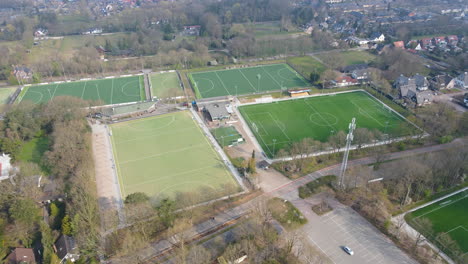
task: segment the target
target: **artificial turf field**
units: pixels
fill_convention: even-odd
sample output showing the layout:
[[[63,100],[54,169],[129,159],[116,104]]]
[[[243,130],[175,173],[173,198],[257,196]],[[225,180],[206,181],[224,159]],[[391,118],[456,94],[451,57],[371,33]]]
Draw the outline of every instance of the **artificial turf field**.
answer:
[[[244,141],[239,142],[238,140],[243,138],[242,137],[238,131],[232,126],[228,126],[226,127],[222,127],[216,128],[211,131],[213,135],[216,139],[219,144],[223,147],[241,143]]]
[[[183,95],[183,91],[180,85],[178,76],[176,72],[167,72],[163,73],[152,73],[150,76],[151,86],[151,90],[153,97],[162,98],[167,98],[181,96]]]
[[[213,148],[189,112],[185,111],[114,124],[110,125],[112,133],[111,139],[123,198],[132,193],[143,192],[152,197],[172,197],[178,192],[195,192],[203,188],[210,192],[223,191],[226,185],[239,186],[227,169],[218,154]]]
[[[270,65],[263,65],[259,66],[215,71],[191,73],[189,75],[192,85],[198,98],[206,98],[231,95],[240,95],[258,93],[281,90],[283,88],[307,87],[311,85],[301,76],[286,64],[274,64]]]
[[[462,252],[465,253],[465,258],[468,259],[467,252],[468,254],[468,190],[466,190],[457,194],[415,211],[406,216],[410,225],[423,234],[430,240],[437,243],[437,241],[434,241],[436,233],[447,233],[452,239],[456,241]],[[423,230],[414,219],[426,218],[429,219],[432,224],[432,230]]]
[[[69,96],[78,97],[87,100],[101,101],[106,105],[123,103],[140,101],[145,99],[144,87],[142,81],[144,76],[133,76],[131,77],[126,77],[94,80],[71,82],[67,82],[56,84],[39,85],[37,86],[25,87],[25,91],[21,93],[18,99],[20,101],[29,100],[36,104],[48,102],[53,98],[57,96]]]
[[[377,129],[393,136],[399,135],[399,127],[401,123],[406,121],[374,98],[364,92],[358,91],[353,92],[280,101],[269,103],[240,106],[239,110],[265,152],[270,157],[274,157],[277,151],[288,146],[293,142],[297,142],[305,138],[310,138],[325,142],[331,134],[341,130],[347,133],[349,124],[354,116],[356,120],[357,128]]]

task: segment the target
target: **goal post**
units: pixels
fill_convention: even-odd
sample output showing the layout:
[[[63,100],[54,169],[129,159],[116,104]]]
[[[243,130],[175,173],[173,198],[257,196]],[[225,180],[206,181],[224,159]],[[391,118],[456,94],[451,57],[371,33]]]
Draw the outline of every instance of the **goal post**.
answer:
[[[252,125],[253,130],[258,134],[258,128],[256,124],[256,123],[253,122]]]

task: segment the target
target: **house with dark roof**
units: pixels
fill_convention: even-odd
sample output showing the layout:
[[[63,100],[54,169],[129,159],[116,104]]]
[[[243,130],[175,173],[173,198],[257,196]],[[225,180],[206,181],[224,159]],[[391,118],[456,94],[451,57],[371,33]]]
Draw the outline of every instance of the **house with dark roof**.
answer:
[[[468,89],[468,72],[465,72],[461,74],[454,79],[455,83],[456,86],[460,88]]]
[[[78,250],[75,240],[73,237],[65,235],[61,235],[54,245],[56,253],[59,258],[61,262],[59,263],[66,263],[69,259],[72,263],[78,260],[80,256]]]
[[[23,66],[14,66],[13,71],[14,76],[15,76],[18,80],[27,81],[32,79],[33,73],[31,69],[27,67]]]
[[[221,120],[228,119],[230,118],[232,113],[232,109],[231,105],[227,102],[219,102],[221,103],[215,102],[217,103],[212,103],[204,105],[203,110],[203,112],[207,115],[206,117],[212,121],[217,121]]]
[[[415,103],[418,107],[423,105],[432,103],[433,99],[433,91],[428,91],[429,85],[427,78],[421,75],[417,74],[409,78],[403,75],[399,76],[394,84],[395,88],[399,90],[400,95],[401,99],[408,100]]]
[[[15,248],[6,258],[4,263],[7,264],[33,264],[37,263],[35,257],[33,250],[30,248]]]
[[[353,64],[355,65],[350,65],[343,67],[341,71],[345,73],[351,73],[356,70],[360,70],[367,69],[369,67],[368,64]]]
[[[374,33],[370,36],[370,41],[375,42],[384,42],[385,40],[385,35],[381,33],[376,32]]]
[[[455,84],[455,82],[453,78],[446,74],[443,74],[435,76],[434,77],[430,79],[430,87],[433,91],[434,90],[450,89],[454,88]]]
[[[359,70],[354,70],[351,74],[352,78],[356,79],[357,80],[361,83],[366,83],[368,82],[370,77],[370,73],[368,69],[357,69]]]

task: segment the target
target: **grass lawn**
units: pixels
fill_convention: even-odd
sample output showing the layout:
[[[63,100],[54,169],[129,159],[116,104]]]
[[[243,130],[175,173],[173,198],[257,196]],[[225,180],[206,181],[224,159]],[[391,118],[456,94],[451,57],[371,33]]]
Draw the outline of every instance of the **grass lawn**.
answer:
[[[8,101],[9,96],[12,95],[17,88],[11,87],[12,88],[8,87],[10,88],[0,88],[0,105],[6,104]]]
[[[239,107],[240,112],[248,124],[266,154],[270,157],[274,157],[277,151],[283,148],[287,148],[292,142],[297,142],[305,138],[310,138],[321,141],[326,142],[331,134],[340,131],[347,131],[349,122],[355,117],[358,128],[377,129],[392,136],[400,136],[399,127],[405,120],[365,92],[358,91],[334,95],[328,95],[281,101],[271,103],[248,105]]]
[[[291,57],[287,59],[288,64],[289,64],[300,73],[307,78],[309,78],[310,74],[314,72],[318,74],[322,73],[326,70],[326,66],[324,65],[320,62],[313,58],[309,56],[304,56],[300,57]]]
[[[273,218],[280,222],[282,226],[289,230],[297,228],[307,223],[307,220],[295,206],[291,202],[283,200],[279,198],[274,198],[267,201],[267,206],[271,213]]]
[[[175,97],[184,95],[182,90],[178,76],[176,72],[167,72],[165,73],[152,73],[150,76],[151,88],[152,96],[159,98],[168,98]]]
[[[231,194],[240,190],[238,184],[223,163],[221,158],[213,148],[201,129],[188,111],[169,114],[114,124],[110,125],[112,132],[112,144],[123,198],[132,193],[143,192],[152,197],[173,197],[182,192],[189,192],[203,194],[202,201],[220,197],[229,193]]]
[[[264,65],[252,67],[213,71],[190,73],[189,76],[198,98],[205,98],[221,96],[250,94],[281,90],[282,87],[290,88],[297,87],[307,87],[311,85],[301,76],[286,64],[274,64],[270,65]]]
[[[436,240],[436,234],[441,233],[447,233],[457,244],[463,254],[465,254],[465,260],[468,260],[468,233],[468,190],[466,190],[457,194],[415,211],[406,215],[406,219],[409,224],[428,238],[438,246],[442,246],[443,251],[453,257],[453,251]],[[432,230],[426,230],[419,226],[416,219],[426,218],[429,219],[432,224]]]
[[[260,22],[252,24],[246,24],[247,27],[251,27],[256,37],[260,37],[272,35],[282,35],[295,33],[300,32],[298,29],[290,31],[287,31],[281,30],[281,26],[280,21],[272,21],[268,22]]]
[[[211,130],[212,133],[220,145],[223,147],[235,144],[243,143],[244,142],[241,135],[240,134],[233,126],[229,126],[225,127],[221,127]],[[242,141],[237,141],[242,138]]]
[[[95,80],[71,82],[56,84],[52,84],[33,86],[27,88],[23,90],[18,99],[18,101],[29,100],[35,103],[44,103],[57,96],[72,96],[81,98],[87,100],[101,101],[105,104],[115,104],[139,101],[146,96],[142,95],[141,82],[142,76],[134,76],[132,77],[127,77]]]
[[[22,145],[21,150],[18,156],[18,160],[40,164],[43,154],[48,150],[49,146],[50,143],[48,138],[44,136],[40,136],[33,139],[27,142]]]
[[[369,63],[374,60],[376,56],[370,53],[363,51],[344,51],[339,53],[339,55],[342,59],[344,63],[344,65],[349,65],[358,64]],[[329,59],[327,53],[319,54],[316,56],[318,57],[325,63],[327,63],[328,59]]]

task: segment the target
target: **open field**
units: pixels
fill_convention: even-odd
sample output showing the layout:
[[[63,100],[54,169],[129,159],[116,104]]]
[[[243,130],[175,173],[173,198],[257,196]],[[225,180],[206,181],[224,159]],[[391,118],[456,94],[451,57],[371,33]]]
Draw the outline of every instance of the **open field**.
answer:
[[[307,78],[309,78],[310,74],[313,73],[321,74],[322,73],[326,70],[326,66],[324,65],[320,62],[313,58],[309,56],[304,56],[300,57],[291,57],[287,59],[288,64],[289,64],[300,73]]]
[[[286,64],[273,64],[271,65],[262,65],[253,67],[213,71],[190,73],[189,76],[198,98],[205,98],[232,95],[239,95],[257,93],[262,93],[270,91],[281,90],[281,88],[306,87],[311,86],[306,80]]]
[[[339,57],[343,60],[344,65],[349,65],[358,64],[369,63],[374,60],[376,56],[370,53],[363,51],[344,51],[338,53]],[[330,53],[324,53],[322,54],[318,54],[317,57],[319,57],[324,63],[328,64],[327,61],[331,58],[327,55]]]
[[[456,242],[457,246],[464,255],[466,261],[468,258],[468,194],[468,189],[459,193],[408,214],[406,218],[409,224],[428,238],[432,242],[438,246],[451,257],[455,254],[453,248],[440,242],[436,237],[438,233],[446,233]],[[432,224],[432,229],[428,230],[420,225],[417,219],[428,218]]]
[[[6,104],[8,101],[9,96],[12,95],[17,88],[15,88],[11,87],[13,88],[0,88],[0,106]]]
[[[124,122],[111,125],[113,150],[123,197],[136,192],[144,192],[150,196],[155,197],[175,196],[178,192],[202,192],[211,199],[225,195],[230,189],[232,193],[239,191],[238,184],[225,166],[217,152],[213,148],[189,112],[184,111],[170,114]]]
[[[232,126],[228,126],[226,127],[222,127],[216,128],[212,130],[211,131],[213,135],[216,139],[219,144],[223,147],[228,146],[234,144],[239,144],[238,139],[242,138],[242,137],[238,131]]]
[[[296,33],[301,32],[297,29],[290,31],[281,30],[281,26],[280,21],[271,21],[269,22],[261,22],[250,24],[245,24],[246,27],[250,27],[253,31],[256,37],[270,36],[273,35],[282,35]]]
[[[268,157],[274,157],[278,150],[286,148],[293,142],[297,142],[305,138],[310,138],[324,142],[328,140],[330,135],[341,130],[347,132],[348,126],[352,118],[356,118],[357,128],[377,129],[392,136],[400,136],[399,127],[405,120],[365,92],[357,91],[343,94],[319,96],[299,99],[287,100],[264,104],[258,104],[242,106],[238,108]]]
[[[150,76],[151,88],[152,96],[159,98],[168,98],[175,97],[183,95],[183,91],[180,85],[180,82],[176,72],[167,72],[165,73],[152,73]]]
[[[56,84],[41,85],[37,86],[25,87],[18,99],[20,101],[29,100],[35,103],[45,103],[57,96],[72,96],[81,98],[85,100],[89,100],[102,101],[105,105],[139,101],[144,100],[145,95],[141,88],[142,76],[134,76],[132,77],[127,77],[95,80],[71,82]]]

